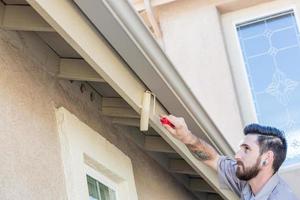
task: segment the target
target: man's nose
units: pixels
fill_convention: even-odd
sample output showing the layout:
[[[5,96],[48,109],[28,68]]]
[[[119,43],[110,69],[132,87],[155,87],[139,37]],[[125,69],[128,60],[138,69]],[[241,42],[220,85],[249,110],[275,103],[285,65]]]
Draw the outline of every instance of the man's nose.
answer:
[[[235,158],[234,156],[235,160],[241,160],[241,158],[240,149],[237,153],[236,151]]]

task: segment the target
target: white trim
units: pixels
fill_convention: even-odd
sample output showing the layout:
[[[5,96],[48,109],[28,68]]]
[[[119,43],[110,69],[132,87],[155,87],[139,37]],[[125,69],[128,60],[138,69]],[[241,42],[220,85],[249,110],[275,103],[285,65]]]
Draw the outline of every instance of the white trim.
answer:
[[[245,14],[242,16],[238,15],[240,16],[238,18],[233,20],[232,22],[234,26],[247,22],[262,18],[265,18],[270,16],[275,15],[279,13],[283,13],[286,12],[290,10],[296,11],[297,10],[297,6],[294,4],[289,4],[287,5],[278,7],[269,9],[267,9],[267,6],[264,10],[260,9],[255,11],[247,12],[245,9]],[[229,13],[228,16],[226,15],[222,16],[224,17],[229,17]],[[231,13],[230,15],[231,15],[234,13]],[[271,4],[273,3],[268,3]],[[256,8],[251,8],[254,9]],[[239,13],[241,12],[240,10]],[[234,16],[230,16],[232,17]]]
[[[98,133],[79,120],[79,119],[64,108],[62,107],[56,110],[58,129],[61,146],[61,150],[67,194],[69,200],[77,200],[88,199],[88,185],[86,175],[87,173],[92,175],[92,177],[100,178],[105,184],[115,190],[118,198],[118,200],[138,200],[135,184],[132,166],[130,158],[109,142]]]
[[[244,124],[244,125],[250,123],[258,121],[256,115],[256,110],[254,105],[253,98],[248,78],[245,64],[239,40],[238,39],[238,35],[236,30],[236,26],[241,23],[256,19],[265,17],[289,10],[293,10],[297,21],[298,27],[299,29],[299,17],[298,13],[299,7],[299,3],[295,0],[286,0],[284,1],[280,1],[272,2],[241,10],[223,15],[222,20],[224,31],[225,38],[227,45],[228,53],[231,65],[232,73],[233,78],[235,83],[237,95],[239,99],[240,111],[241,111],[240,115]]]

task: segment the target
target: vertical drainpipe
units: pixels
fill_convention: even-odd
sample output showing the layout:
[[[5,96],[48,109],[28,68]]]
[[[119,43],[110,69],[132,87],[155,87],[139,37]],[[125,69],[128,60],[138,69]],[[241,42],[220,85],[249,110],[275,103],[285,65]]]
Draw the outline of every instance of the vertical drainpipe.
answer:
[[[162,34],[159,23],[157,19],[157,15],[156,17],[151,3],[151,0],[144,0],[145,10],[149,21],[153,30],[154,34],[155,37],[162,48],[163,48]]]

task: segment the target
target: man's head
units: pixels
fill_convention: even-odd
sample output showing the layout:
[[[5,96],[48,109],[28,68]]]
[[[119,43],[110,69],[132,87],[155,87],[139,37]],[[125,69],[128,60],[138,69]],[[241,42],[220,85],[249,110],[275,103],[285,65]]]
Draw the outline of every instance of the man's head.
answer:
[[[240,146],[240,150],[237,152],[236,157],[238,167],[237,170],[237,177],[241,179],[247,181],[257,176],[257,175],[263,168],[266,169],[272,170],[273,173],[277,172],[279,168],[285,159],[287,151],[287,143],[283,132],[278,129],[272,127],[257,125],[259,124],[250,124],[244,128],[244,133],[246,136],[243,142]]]

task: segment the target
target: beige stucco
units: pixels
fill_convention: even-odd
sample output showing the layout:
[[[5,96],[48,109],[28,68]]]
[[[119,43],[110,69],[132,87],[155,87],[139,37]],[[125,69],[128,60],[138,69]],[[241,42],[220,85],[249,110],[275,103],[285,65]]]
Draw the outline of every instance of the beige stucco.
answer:
[[[234,31],[228,31],[226,25],[232,26],[233,21],[241,21],[250,17],[254,17],[259,13],[269,13],[279,11],[285,8],[292,8],[299,7],[299,1],[295,0],[271,1],[239,1],[245,3],[244,6],[234,3],[221,6],[206,5],[205,1],[180,1],[159,7],[157,11],[163,35],[164,46],[167,53],[182,76],[191,89],[210,115],[212,119],[220,129],[233,148],[237,148],[242,136],[242,128],[244,124],[256,121],[251,95],[249,96],[249,86],[245,85],[245,70],[241,69],[242,64],[240,56],[242,55],[236,50],[232,51],[233,46],[237,46]],[[297,177],[300,171],[299,165],[283,169],[280,172],[281,176],[285,179],[298,196],[300,196],[300,192],[298,188],[300,181],[292,177]],[[234,20],[228,21],[228,17],[235,16]],[[252,7],[246,6],[247,2],[252,3]],[[229,60],[228,54],[230,54],[234,60]],[[240,86],[241,93],[235,88]],[[222,33],[226,31],[227,37]],[[234,10],[237,13],[229,13]],[[228,45],[224,44],[227,39]],[[258,5],[264,2],[269,3]],[[244,99],[249,99],[246,103]]]
[[[130,140],[126,136],[129,132],[126,128],[121,129],[113,126],[110,121],[99,113],[100,97],[96,95],[96,99],[92,103],[89,98],[90,87],[82,94],[77,83],[64,80],[60,80],[55,77],[59,60],[57,56],[32,32],[11,32],[0,30],[0,128],[1,138],[0,153],[0,193],[1,199],[53,199],[57,200],[67,198],[60,146],[55,115],[55,108],[62,106],[66,108],[82,121],[105,138],[117,148],[129,157],[132,163],[133,170],[137,193],[140,200],[147,200],[158,199],[169,200],[194,199],[187,190],[180,185],[173,177]]]
[[[200,1],[178,1],[178,2],[161,7],[158,11],[159,18],[163,36],[164,45],[166,52],[183,78],[186,82],[191,90],[198,99],[230,144],[235,150],[242,137],[242,125],[239,113],[238,104],[235,94],[231,75],[224,44],[219,16],[217,9],[213,6],[203,6],[204,3]]]

